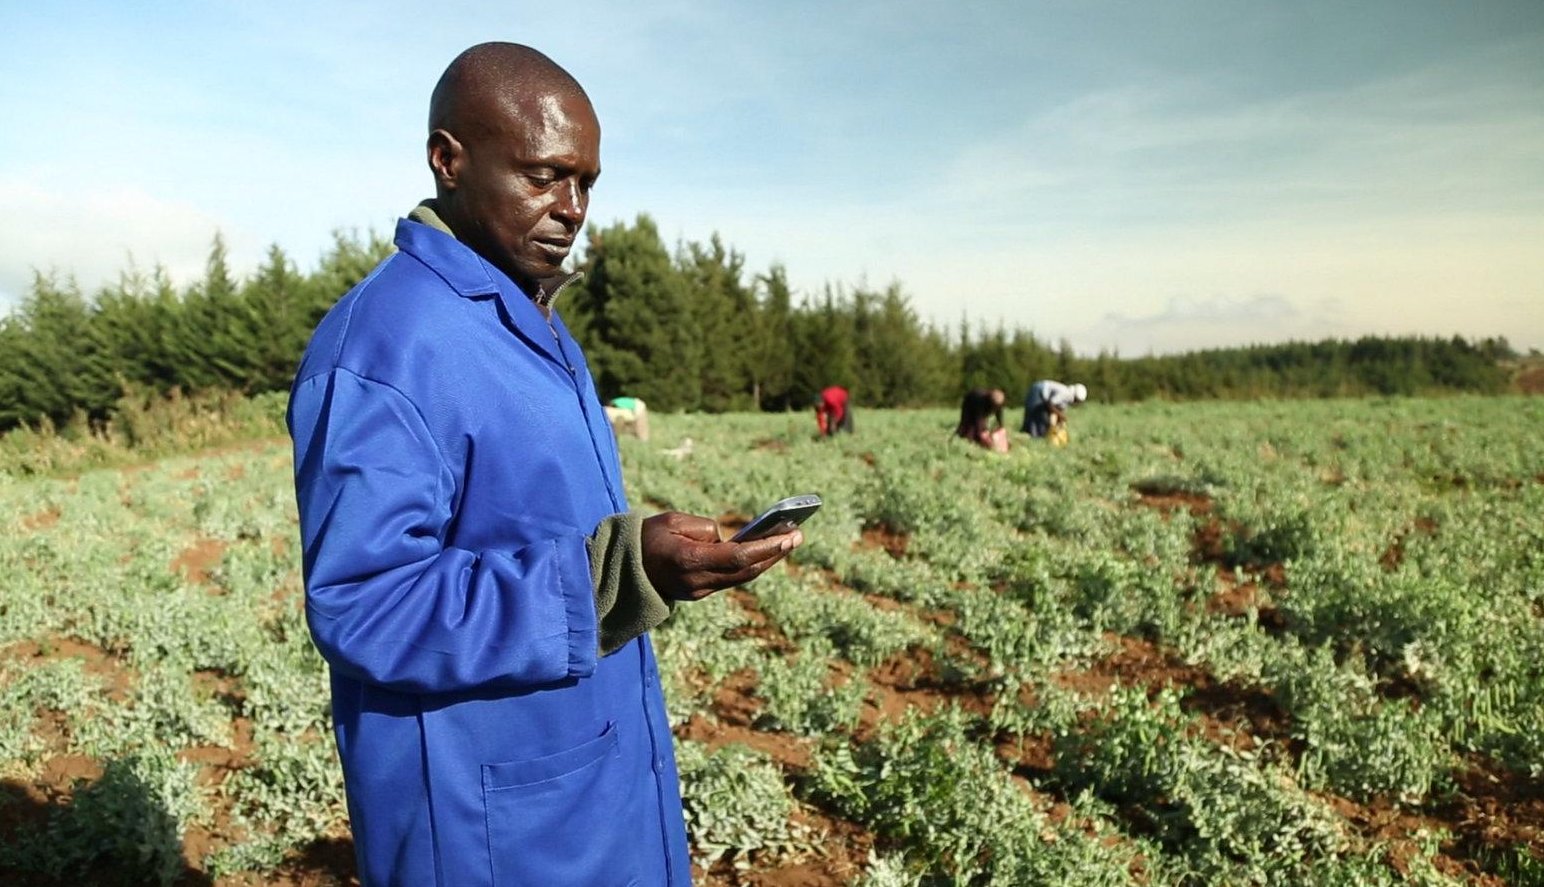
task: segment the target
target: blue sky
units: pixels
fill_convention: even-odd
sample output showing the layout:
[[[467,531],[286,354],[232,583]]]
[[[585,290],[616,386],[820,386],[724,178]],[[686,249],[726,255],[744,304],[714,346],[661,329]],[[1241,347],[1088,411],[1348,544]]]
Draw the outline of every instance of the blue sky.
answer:
[[[1506,335],[1517,347],[1544,347],[1544,2],[1508,2],[921,2],[572,2],[566,3],[0,2],[0,306],[25,294],[35,269],[73,275],[88,292],[130,265],[163,265],[181,282],[197,277],[215,229],[225,234],[236,268],[249,272],[272,242],[309,269],[339,229],[384,231],[431,188],[422,152],[428,92],[444,65],[464,47],[490,38],[525,42],[544,50],[586,84],[603,122],[603,174],[590,211],[593,226],[650,212],[670,243],[721,234],[755,272],[781,262],[800,291],[898,281],[924,318],[1020,325],[1089,353],[1105,347],[1127,355],[1246,343],[1369,334]]]

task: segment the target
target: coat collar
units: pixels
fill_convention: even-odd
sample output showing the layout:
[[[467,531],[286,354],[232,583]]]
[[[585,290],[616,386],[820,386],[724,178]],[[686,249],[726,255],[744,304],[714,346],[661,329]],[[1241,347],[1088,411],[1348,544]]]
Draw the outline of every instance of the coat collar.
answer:
[[[509,278],[458,240],[454,243],[459,248],[454,255],[443,252],[435,253],[433,239],[423,245],[430,249],[412,249],[403,244],[402,232],[398,230],[397,247],[418,257],[436,271],[460,296],[467,297],[494,294],[501,289],[500,280],[513,284]],[[548,307],[565,288],[582,277],[582,272],[575,271],[539,281],[536,294],[525,293],[517,284],[515,288],[540,307]],[[454,240],[454,233],[439,215],[435,200],[431,198],[420,202],[408,215],[407,219],[429,227]],[[430,258],[440,258],[448,261],[436,262]],[[475,259],[475,267],[469,260]]]
[[[566,328],[548,306],[560,292],[582,276],[582,272],[574,272],[541,281],[534,297],[526,293],[508,277],[455,237],[433,209],[432,201],[424,201],[406,218],[399,221],[394,242],[400,251],[417,259],[434,272],[462,299],[495,297],[507,324],[523,339],[561,365],[569,363],[558,340],[560,329],[566,333]]]

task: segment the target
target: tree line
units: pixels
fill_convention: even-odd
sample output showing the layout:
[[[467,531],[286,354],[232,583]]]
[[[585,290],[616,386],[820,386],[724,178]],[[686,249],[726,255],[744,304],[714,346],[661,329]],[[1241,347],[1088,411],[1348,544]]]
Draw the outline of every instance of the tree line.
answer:
[[[828,285],[819,293],[795,294],[781,265],[756,274],[720,237],[668,247],[647,215],[592,230],[578,264],[585,277],[562,295],[558,310],[583,345],[603,398],[625,394],[644,398],[654,410],[803,410],[825,385],[843,384],[860,406],[897,407],[953,404],[971,387],[1001,387],[1015,400],[1039,377],[1085,382],[1095,400],[1356,396],[1505,391],[1510,383],[1502,362],[1515,356],[1505,339],[1382,337],[1208,350],[1167,356],[1078,355],[1067,342],[1051,343],[1027,329],[929,323],[918,316],[899,283],[881,287]],[[286,389],[308,337],[325,311],[392,249],[386,238],[339,233],[314,270],[305,273],[276,245],[252,274],[240,280],[231,271],[223,239],[215,236],[202,278],[178,288],[163,269],[130,269],[89,297],[67,278],[38,273],[26,298],[0,322],[0,430],[42,423],[103,422],[125,395],[227,390],[249,394]]]

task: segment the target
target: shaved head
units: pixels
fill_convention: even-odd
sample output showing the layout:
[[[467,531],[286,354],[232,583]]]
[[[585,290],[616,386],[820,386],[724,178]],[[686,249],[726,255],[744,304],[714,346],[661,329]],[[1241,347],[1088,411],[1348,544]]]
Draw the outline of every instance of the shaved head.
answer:
[[[588,96],[572,76],[545,55],[529,47],[510,43],[483,43],[456,56],[439,80],[430,100],[427,160],[436,182],[436,211],[456,237],[509,277],[535,299],[543,281],[558,276],[586,217],[591,189],[600,173],[600,126]]]
[[[579,96],[588,101],[588,97],[576,79],[550,58],[529,46],[502,42],[488,42],[466,49],[451,62],[437,83],[431,96],[428,124],[429,131],[443,129],[463,140],[472,139],[496,130],[496,119],[489,113],[508,112],[520,103],[538,97]]]

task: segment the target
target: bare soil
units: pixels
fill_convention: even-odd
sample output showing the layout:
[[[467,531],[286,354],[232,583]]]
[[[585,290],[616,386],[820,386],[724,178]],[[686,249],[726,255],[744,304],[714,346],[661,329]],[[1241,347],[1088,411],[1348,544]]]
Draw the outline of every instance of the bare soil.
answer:
[[[877,525],[864,528],[860,539],[854,547],[883,550],[897,560],[905,558],[910,541],[909,534],[895,530],[885,525]]]
[[[170,568],[173,573],[184,576],[189,582],[213,588],[212,572],[222,562],[227,546],[223,541],[202,537],[184,550],[170,563]]]

